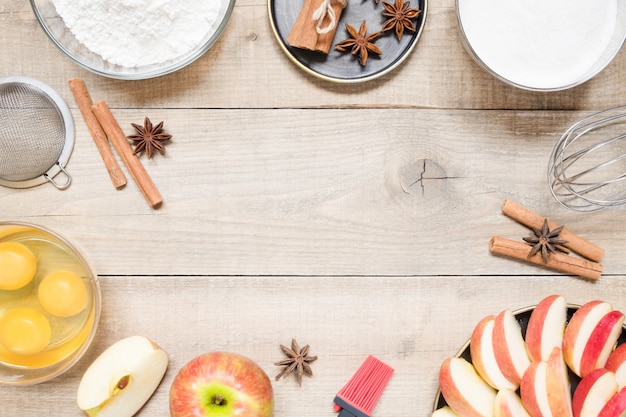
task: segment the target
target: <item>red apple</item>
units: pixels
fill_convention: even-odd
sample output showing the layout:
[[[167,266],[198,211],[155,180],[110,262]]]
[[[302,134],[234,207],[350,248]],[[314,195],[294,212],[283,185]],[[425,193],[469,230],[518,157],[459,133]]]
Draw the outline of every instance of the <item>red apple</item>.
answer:
[[[552,295],[543,299],[534,309],[529,319],[525,339],[529,355],[532,360],[540,360],[547,361],[550,354],[554,347],[562,347],[563,339],[567,318],[567,306],[565,298],[559,295]]]
[[[614,310],[604,315],[593,330],[583,351],[580,364],[580,375],[583,377],[594,369],[604,367],[621,333],[624,320],[624,316],[620,311]]]
[[[170,391],[170,411],[171,417],[228,417],[232,416],[251,417],[273,417],[274,402],[272,385],[266,373],[252,360],[239,354],[226,352],[212,352],[198,356],[183,366],[174,379]]]
[[[522,336],[520,325],[511,311],[507,309],[498,314],[495,320],[493,334],[493,341],[495,357],[503,375],[510,381],[517,385],[521,382],[523,376],[530,363],[525,342]]]
[[[626,343],[625,343],[618,346],[610,355],[605,366],[605,368],[615,373],[616,375],[617,382],[620,388],[626,386]]]
[[[493,413],[496,391],[490,386],[478,375],[473,365],[462,358],[455,357],[444,360],[441,366],[439,376],[440,390],[449,407],[457,414],[464,417],[492,417]]]
[[[612,306],[608,303],[596,300],[585,303],[574,314],[570,320],[565,330],[563,341],[563,353],[565,361],[570,368],[576,375],[581,376],[581,363],[584,351],[588,341],[595,328],[604,316],[613,310]]]
[[[517,389],[518,385],[511,382],[504,376],[499,367],[495,357],[493,341],[493,332],[495,320],[495,316],[490,315],[483,318],[475,327],[471,336],[470,343],[470,352],[473,365],[480,376],[490,385],[496,389]]]
[[[572,405],[574,417],[597,417],[599,412],[607,403],[611,397],[617,393],[618,387],[614,373],[604,368],[598,368],[582,378],[575,390],[572,401]]]

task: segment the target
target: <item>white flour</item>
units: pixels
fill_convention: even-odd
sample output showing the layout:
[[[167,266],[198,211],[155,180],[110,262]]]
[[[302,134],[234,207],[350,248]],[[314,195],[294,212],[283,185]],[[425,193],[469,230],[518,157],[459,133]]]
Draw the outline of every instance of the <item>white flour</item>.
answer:
[[[488,67],[505,78],[522,85],[538,88],[547,88],[574,83],[586,74],[606,50],[615,29],[618,4],[621,0],[459,0],[459,12],[465,34],[475,52]]]
[[[80,43],[110,63],[127,67],[133,67],[163,63],[191,52],[196,46],[216,31],[219,25],[218,16],[224,5],[222,0],[53,0],[57,12]]]

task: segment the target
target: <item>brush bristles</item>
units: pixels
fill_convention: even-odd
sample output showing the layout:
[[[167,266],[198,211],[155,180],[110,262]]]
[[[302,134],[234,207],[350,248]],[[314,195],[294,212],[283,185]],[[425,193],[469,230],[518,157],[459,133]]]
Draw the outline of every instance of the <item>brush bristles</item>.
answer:
[[[394,371],[390,366],[370,355],[353,376],[337,395],[337,397],[354,408],[367,416],[371,416],[374,408],[379,398],[386,386]]]

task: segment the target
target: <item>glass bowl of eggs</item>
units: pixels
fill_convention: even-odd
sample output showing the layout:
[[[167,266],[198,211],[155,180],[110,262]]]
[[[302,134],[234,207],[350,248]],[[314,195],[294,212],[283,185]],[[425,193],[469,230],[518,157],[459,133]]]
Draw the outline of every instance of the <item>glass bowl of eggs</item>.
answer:
[[[101,313],[101,293],[97,277],[80,251],[63,237],[48,229],[28,223],[0,221],[0,384],[19,385],[30,385],[50,380],[71,368],[83,355],[93,340]]]

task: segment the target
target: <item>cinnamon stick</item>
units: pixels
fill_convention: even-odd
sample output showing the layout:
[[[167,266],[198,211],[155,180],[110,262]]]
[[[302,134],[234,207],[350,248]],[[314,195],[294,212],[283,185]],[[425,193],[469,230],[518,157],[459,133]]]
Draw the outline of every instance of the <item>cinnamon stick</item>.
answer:
[[[91,108],[93,103],[85,84],[81,78],[71,78],[68,83],[79,109],[90,132],[94,142],[100,154],[113,184],[116,189],[120,189],[127,184],[127,180],[112,151],[106,135]]]
[[[491,239],[490,244],[490,251],[493,253],[506,256],[520,260],[526,261],[565,273],[577,275],[592,280],[598,280],[602,272],[602,265],[598,263],[588,260],[574,257],[558,253],[551,253],[548,259],[548,264],[544,263],[540,253],[528,257],[532,247],[522,242],[512,240],[496,236]]]
[[[316,31],[317,20],[313,19],[313,14],[322,4],[325,0],[305,0],[296,20],[287,38],[287,42],[292,46],[297,48],[320,52],[328,54],[333,41],[344,6],[341,2],[336,0],[330,2],[336,17],[335,25],[333,29],[326,33],[320,34]],[[324,27],[329,23],[327,15],[324,21]]]
[[[106,133],[131,174],[133,178],[149,203],[154,208],[158,208],[162,203],[162,198],[159,192],[137,156],[133,154],[132,148],[122,130],[108,107],[104,101],[100,101],[92,106],[92,110],[103,129]]]
[[[560,238],[568,242],[565,246],[573,251],[586,258],[596,262],[600,262],[604,255],[604,250],[598,246],[579,236],[569,230],[564,228],[559,235]],[[511,218],[528,227],[540,229],[543,225],[544,217],[517,203],[507,199],[502,206],[503,213]],[[559,227],[557,224],[548,220],[548,224],[551,230]]]

